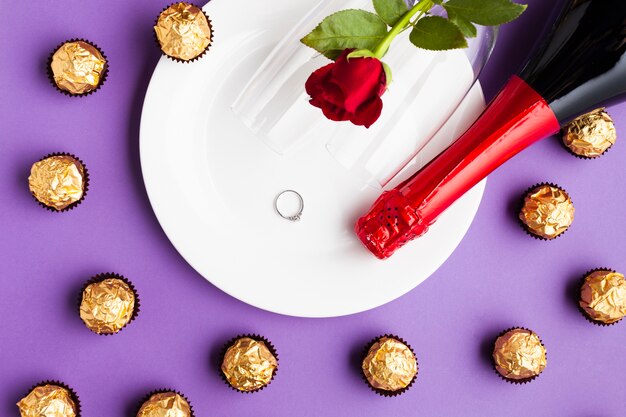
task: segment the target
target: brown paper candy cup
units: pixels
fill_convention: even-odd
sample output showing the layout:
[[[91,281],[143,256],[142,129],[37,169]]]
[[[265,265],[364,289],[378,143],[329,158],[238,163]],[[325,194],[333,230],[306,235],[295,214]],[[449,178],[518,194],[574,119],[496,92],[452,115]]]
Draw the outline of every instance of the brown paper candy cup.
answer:
[[[419,364],[414,350],[409,343],[397,335],[389,334],[384,334],[373,339],[365,345],[361,359],[361,364],[367,355],[371,347],[382,338],[389,338],[397,340],[406,345],[413,354],[416,361],[417,373],[406,387],[395,391],[389,391],[373,387],[368,380],[361,366],[360,370],[361,376],[369,388],[374,392],[385,397],[393,397],[401,395],[410,389],[413,385],[419,374]]]
[[[188,398],[181,392],[177,390],[165,388],[162,388],[151,391],[143,397],[136,408],[135,412],[135,416],[138,415],[139,411],[144,403],[150,399],[153,395],[161,393],[167,393],[171,392],[175,393],[179,395],[186,400],[190,407],[191,417],[195,417],[195,415],[192,404]]]
[[[589,322],[595,325],[602,327],[607,327],[612,326],[619,323],[622,319],[616,321],[612,323],[606,323],[592,319],[584,309],[584,308],[580,306],[580,303],[577,303],[577,307],[585,319]],[[578,296],[578,301],[580,301],[580,292],[585,282],[586,277],[595,272],[604,271],[610,271],[616,273],[617,271],[611,268],[595,268],[590,270],[583,275],[580,280]]]
[[[161,46],[155,31],[154,32],[154,28],[157,24],[160,16],[163,12],[173,5],[180,2],[174,2],[164,7],[156,18],[154,22],[153,29],[153,37],[159,50],[161,51],[162,55],[176,62],[185,63],[190,63],[196,61],[204,56],[209,49],[212,45],[214,38],[214,29],[211,21],[208,15],[202,8],[194,3],[186,2],[184,3],[190,4],[199,8],[207,19],[207,22],[211,32],[211,39],[209,43],[205,49],[200,54],[193,58],[189,60],[185,60],[169,55],[162,51]]]
[[[94,43],[83,38],[73,38],[62,42],[57,45],[50,54],[47,63],[46,71],[49,80],[55,89],[65,95],[72,97],[82,97],[90,95],[99,90],[104,84],[108,75],[110,66],[110,62],[101,48]],[[55,81],[51,66],[54,53],[64,44],[70,42],[80,42],[78,41],[87,43],[98,50],[106,61],[105,67],[100,77],[100,80],[97,86],[92,90],[88,92],[79,94],[72,93],[66,90],[59,88]]]
[[[32,386],[28,391],[22,398],[26,396],[36,388],[41,386],[48,385],[55,385],[61,387],[65,389],[69,392],[71,398],[74,402],[76,407],[76,417],[81,417],[81,407],[79,398],[75,391],[70,387],[66,384],[57,380],[44,380]]]
[[[140,299],[137,291],[133,283],[125,277],[116,273],[111,272],[109,273],[101,273],[94,276],[84,283],[79,293],[77,306],[80,319],[80,308],[82,301],[82,299],[85,289],[91,284],[103,281],[104,279],[113,278],[120,279],[128,285],[135,297],[135,303],[132,316],[128,322],[121,329],[114,333],[97,333],[87,327],[92,333],[103,336],[108,336],[117,334],[127,327],[131,322],[135,320],[139,313],[140,309]]]
[[[249,394],[258,392],[268,387],[277,375],[279,367],[279,359],[278,354],[273,344],[266,338],[257,334],[241,334],[232,338],[224,345],[220,354],[219,374],[224,383],[234,391],[245,394]],[[249,391],[242,391],[231,385],[230,383],[221,369],[222,362],[228,348],[234,344],[239,339],[243,338],[246,337],[252,339],[258,342],[263,342],[271,353],[275,358],[277,362],[277,365],[269,382],[265,385],[257,389]]]
[[[492,367],[495,373],[503,380],[512,384],[518,385],[522,385],[528,383],[532,381],[541,375],[543,371],[537,375],[528,378],[520,379],[513,379],[507,378],[500,373],[497,369],[496,364],[494,360],[492,354]],[[497,335],[492,344],[494,346],[497,339],[501,336],[512,330],[517,329],[521,329],[532,332],[536,334],[535,332],[525,327],[518,326],[516,327],[511,327],[503,331]],[[538,337],[546,352],[546,361],[547,359],[547,350],[544,343],[541,339],[537,333],[537,337]]]
[[[534,234],[523,221],[519,218],[519,214],[523,208],[526,196],[531,193],[535,189],[544,186],[549,186],[561,189],[569,196],[573,206],[573,201],[569,192],[562,187],[554,183],[548,182],[542,182],[534,185],[526,189],[521,198],[519,204],[519,208],[517,212],[518,216],[517,217],[518,223],[522,229],[526,232],[526,234],[538,240],[545,241],[553,241],[562,236],[569,231],[571,225],[563,232],[551,239],[545,238],[545,237]]]
[[[35,162],[41,161],[50,157],[57,156],[68,156],[73,158],[79,162],[82,165],[84,173],[83,179],[84,183],[83,194],[80,200],[77,201],[60,210],[57,210],[45,204],[37,199],[33,193],[31,194],[37,203],[42,207],[50,211],[55,213],[66,212],[71,210],[82,203],[86,196],[89,188],[89,173],[86,164],[79,158],[73,154],[69,153],[61,152],[54,152],[46,155]]]

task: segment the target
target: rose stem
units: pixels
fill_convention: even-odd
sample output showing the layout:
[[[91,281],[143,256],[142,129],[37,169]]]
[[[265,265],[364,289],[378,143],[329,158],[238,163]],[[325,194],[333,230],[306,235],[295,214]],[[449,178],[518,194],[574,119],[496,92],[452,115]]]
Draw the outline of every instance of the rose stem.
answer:
[[[405,29],[411,22],[411,18],[418,13],[424,14],[434,6],[434,2],[431,0],[423,0],[416,4],[408,11],[401,18],[391,29],[382,41],[377,46],[373,53],[376,58],[381,59],[387,51],[394,38]]]

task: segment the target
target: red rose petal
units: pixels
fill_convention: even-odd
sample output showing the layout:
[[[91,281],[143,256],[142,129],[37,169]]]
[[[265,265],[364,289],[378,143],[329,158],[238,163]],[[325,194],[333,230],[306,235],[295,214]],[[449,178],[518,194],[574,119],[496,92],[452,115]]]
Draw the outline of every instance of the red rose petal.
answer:
[[[311,74],[307,80],[305,84],[305,89],[307,93],[312,97],[316,96],[324,91],[324,85],[330,80],[330,76],[334,63],[332,63],[318,69]]]
[[[329,119],[335,121],[349,121],[352,115],[346,112],[343,108],[337,106],[329,105],[321,107],[323,114]]]
[[[345,98],[343,90],[338,86],[331,82],[324,85],[324,90],[319,96],[322,100],[326,101],[331,104],[337,106],[344,108]]]
[[[313,72],[306,81],[305,88],[310,97],[310,104],[321,109],[323,113],[329,120],[342,121],[348,120],[357,125],[370,126],[378,119],[382,110],[382,101],[379,97],[386,91],[386,77],[382,63],[377,58],[353,58],[348,61],[347,56],[352,50],[345,50],[337,60]]]
[[[378,97],[374,97],[369,101],[361,105],[353,115],[351,119],[352,124],[366,126],[364,127],[368,128],[379,118],[382,111],[383,105],[382,100]]]
[[[379,95],[381,88],[381,78],[384,82],[384,71],[381,62],[374,58],[355,58],[348,60],[339,58],[330,75],[331,81],[343,90],[345,98],[345,107],[348,112],[355,112],[359,106],[373,97]]]

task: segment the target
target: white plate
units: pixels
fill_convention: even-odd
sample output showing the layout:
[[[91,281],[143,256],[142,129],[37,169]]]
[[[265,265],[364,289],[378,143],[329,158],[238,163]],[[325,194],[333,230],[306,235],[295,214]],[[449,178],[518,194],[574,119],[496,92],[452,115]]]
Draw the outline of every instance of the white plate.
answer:
[[[386,261],[380,261],[363,248],[353,233],[353,225],[357,217],[365,212],[381,191],[366,186],[342,168],[325,150],[324,141],[305,143],[293,152],[281,157],[270,150],[236,119],[230,107],[240,90],[278,39],[307,12],[315,0],[279,0],[238,2],[214,0],[205,7],[216,30],[215,43],[205,57],[191,64],[176,63],[163,57],[155,69],[145,99],[141,123],[140,146],[142,170],[149,198],[159,221],[170,240],[187,262],[211,283],[239,300],[266,310],[289,315],[311,317],[330,317],[360,312],[387,303],[412,289],[434,272],[450,255],[464,236],[477,210],[484,188],[484,182],[475,187],[446,212],[425,236],[412,242]],[[443,149],[469,125],[484,108],[483,92],[476,86],[460,109],[419,157],[417,163],[422,164]],[[295,189],[304,196],[306,207],[300,223],[291,223],[279,217],[273,209],[274,197],[284,189]],[[454,77],[455,68],[448,68]]]

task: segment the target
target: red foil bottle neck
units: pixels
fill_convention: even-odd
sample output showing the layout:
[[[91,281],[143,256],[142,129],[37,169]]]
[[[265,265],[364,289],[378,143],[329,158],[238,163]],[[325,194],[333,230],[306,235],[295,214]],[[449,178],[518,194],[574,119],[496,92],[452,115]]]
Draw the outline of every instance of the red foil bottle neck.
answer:
[[[399,186],[400,192],[413,203],[426,223],[432,224],[442,212],[467,191],[510,158],[538,140],[555,133],[560,129],[559,122],[545,100],[521,78],[514,75],[469,130],[417,174],[420,180],[409,179]]]
[[[430,225],[455,201],[494,170],[519,152],[538,140],[555,133],[560,129],[559,122],[546,101],[520,77],[513,76],[474,124],[454,143],[419,171],[394,189],[383,194],[374,204],[369,213],[358,220],[354,230],[367,248],[379,258],[387,258],[407,242],[425,233]],[[396,217],[381,217],[383,212],[397,212]]]

